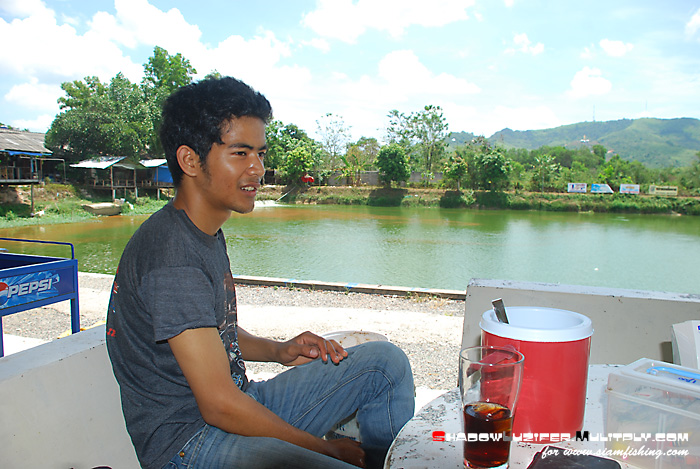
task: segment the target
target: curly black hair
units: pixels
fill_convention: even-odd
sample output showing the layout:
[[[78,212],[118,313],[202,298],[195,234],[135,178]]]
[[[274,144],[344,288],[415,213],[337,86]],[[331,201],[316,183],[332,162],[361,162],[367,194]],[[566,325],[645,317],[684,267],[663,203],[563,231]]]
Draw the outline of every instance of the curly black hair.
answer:
[[[176,154],[179,147],[185,145],[191,147],[199,156],[202,164],[206,165],[206,158],[214,143],[223,144],[221,137],[223,127],[230,119],[248,116],[257,117],[267,124],[273,116],[270,103],[264,96],[241,81],[231,77],[209,78],[180,88],[167,98],[163,108],[160,138],[175,188],[179,186],[183,176]]]

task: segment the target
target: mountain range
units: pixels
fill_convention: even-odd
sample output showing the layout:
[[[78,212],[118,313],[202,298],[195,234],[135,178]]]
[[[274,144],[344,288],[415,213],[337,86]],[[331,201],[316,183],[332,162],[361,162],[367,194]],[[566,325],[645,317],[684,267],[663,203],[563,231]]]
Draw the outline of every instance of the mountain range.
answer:
[[[546,146],[563,146],[569,148],[577,148],[583,146],[603,145],[610,153],[618,154],[624,160],[636,160],[651,168],[688,166],[697,160],[700,149],[700,120],[693,118],[660,119],[656,118],[641,118],[599,122],[585,122],[538,130],[516,131],[506,128],[487,138],[490,143],[507,148],[522,148],[531,150]],[[471,141],[476,135],[468,132],[453,132],[450,136],[450,146],[457,146]]]

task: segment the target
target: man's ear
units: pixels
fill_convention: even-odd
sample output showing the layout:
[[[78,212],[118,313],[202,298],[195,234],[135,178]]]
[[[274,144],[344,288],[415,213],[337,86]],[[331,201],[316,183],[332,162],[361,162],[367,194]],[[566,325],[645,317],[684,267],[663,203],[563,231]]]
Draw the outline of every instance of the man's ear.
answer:
[[[185,175],[193,177],[199,172],[200,165],[199,164],[199,158],[196,152],[190,147],[182,144],[177,150],[177,159],[180,167]]]

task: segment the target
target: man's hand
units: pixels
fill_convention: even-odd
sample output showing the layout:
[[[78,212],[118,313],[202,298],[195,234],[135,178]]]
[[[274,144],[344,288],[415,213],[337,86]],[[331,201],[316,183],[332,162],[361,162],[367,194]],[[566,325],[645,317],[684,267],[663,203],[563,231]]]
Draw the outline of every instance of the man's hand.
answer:
[[[347,352],[334,340],[327,340],[317,335],[307,331],[288,341],[279,344],[278,353],[278,362],[284,365],[291,366],[301,365],[307,363],[320,357],[326,363],[329,359],[332,363],[337,364],[347,356]]]
[[[365,454],[364,450],[360,446],[359,442],[346,438],[341,438],[339,439],[329,440],[328,453],[330,456],[362,468],[366,467]]]

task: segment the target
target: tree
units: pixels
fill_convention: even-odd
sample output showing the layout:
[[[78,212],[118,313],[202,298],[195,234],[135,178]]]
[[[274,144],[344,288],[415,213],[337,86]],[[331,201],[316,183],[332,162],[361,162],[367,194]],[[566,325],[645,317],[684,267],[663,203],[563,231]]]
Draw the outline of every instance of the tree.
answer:
[[[100,100],[106,92],[106,86],[95,76],[84,77],[84,81],[80,80],[75,80],[72,82],[65,82],[61,84],[62,90],[66,93],[66,97],[59,97],[57,101],[60,109],[64,110],[79,109],[87,109],[99,106]]]
[[[448,126],[445,118],[442,113],[442,109],[438,106],[428,105],[421,111],[412,115],[411,122],[414,137],[418,140],[418,144],[423,158],[424,171],[428,172],[432,172],[434,164],[437,163],[444,154],[446,146],[445,140],[448,134]]]
[[[406,115],[395,110],[391,111],[388,116],[390,120],[387,130],[387,142],[396,143],[403,147],[413,167],[427,174],[432,173],[435,164],[439,162],[445,153],[446,145],[445,140],[448,134],[448,126],[439,106],[427,105],[420,111]]]
[[[597,157],[598,166],[605,163],[605,159],[607,154],[607,148],[602,145],[598,144],[594,145],[593,145],[592,149],[592,153]]]
[[[458,192],[461,188],[461,182],[467,174],[468,168],[467,162],[459,155],[451,155],[445,165],[443,172],[444,177],[449,181],[455,181]]]
[[[313,168],[314,162],[312,151],[307,145],[299,145],[287,155],[284,165],[284,172],[288,183],[294,185],[299,185],[301,178]]]
[[[268,151],[265,162],[266,167],[270,169],[280,169],[284,167],[286,158],[289,153],[300,145],[311,146],[315,143],[304,131],[294,124],[285,124],[281,121],[275,120],[266,125],[266,138],[268,147]]]
[[[410,176],[410,171],[406,155],[404,149],[396,143],[392,143],[381,148],[377,156],[376,164],[379,169],[380,180],[390,188],[392,181],[399,183],[407,180]]]
[[[409,121],[410,117],[396,110],[391,110],[388,115],[389,121],[387,128],[387,135],[386,137],[387,143],[393,143],[397,144],[403,148],[406,154],[410,154],[413,144],[412,140],[413,138],[410,123]]]
[[[700,151],[696,153],[696,158],[691,165],[691,166],[685,169],[681,177],[683,184],[686,188],[695,192],[695,194],[700,194]]]
[[[192,82],[192,78],[197,72],[187,59],[179,53],[175,55],[171,55],[164,49],[155,45],[153,54],[144,65],[144,77],[142,81],[142,85],[147,94],[153,91],[159,93],[164,93],[166,97],[179,88]],[[219,73],[213,70],[210,75]]]
[[[508,187],[509,179],[509,163],[502,149],[498,147],[492,147],[486,151],[477,154],[476,162],[479,167],[480,184],[482,188],[494,191],[503,190]]]
[[[622,160],[619,155],[614,155],[608,162],[603,165],[598,175],[598,182],[606,183],[614,189],[618,189],[621,184],[628,184],[634,182],[631,177],[630,165],[629,162]]]
[[[172,56],[160,47],[154,47],[154,54],[144,66],[145,74],[140,86],[132,83],[120,72],[106,85],[93,76],[71,82],[65,82],[61,86],[66,95],[57,100],[62,111],[54,120],[46,136],[47,147],[71,160],[84,158],[95,154],[121,156],[137,159],[146,155],[154,155],[162,153],[158,136],[163,101],[176,89],[191,82],[192,76],[196,72],[186,59],[179,54]]]
[[[95,77],[86,77],[83,82],[78,80],[61,84],[67,95],[58,100],[63,111],[55,119],[46,135],[47,147],[71,160],[86,158],[94,154],[124,156],[136,159],[146,154],[152,130],[148,109],[139,88],[120,73],[113,78],[108,86],[104,85]]]
[[[538,187],[541,192],[552,189],[552,177],[560,171],[561,167],[554,156],[547,154],[541,154],[535,158],[535,164],[531,182],[532,188],[536,190]]]
[[[171,55],[163,48],[155,45],[153,54],[144,65],[144,77],[141,84],[145,99],[148,105],[151,124],[154,130],[149,141],[149,147],[153,153],[163,154],[158,135],[158,130],[161,124],[161,111],[163,104],[167,97],[180,87],[190,84],[193,77],[197,72],[187,59],[180,54]],[[219,73],[214,70],[210,75]]]
[[[478,189],[485,189],[493,191],[502,190],[508,186],[509,182],[509,176],[510,164],[504,150],[499,147],[492,147],[484,137],[481,136],[476,138],[468,145],[464,148],[460,149],[458,153],[464,158],[468,165],[468,174],[471,186]]]
[[[370,138],[362,137],[355,143],[348,145],[345,155],[340,157],[344,164],[343,172],[344,176],[350,180],[352,185],[359,184],[359,175],[360,171],[367,170],[373,163],[376,159],[379,151],[379,144],[375,138]]]
[[[317,125],[317,131],[321,138],[321,144],[326,154],[326,158],[324,164],[325,169],[337,169],[341,160],[339,156],[343,155],[350,137],[349,133],[350,128],[346,126],[342,118],[331,113],[328,113],[320,119],[316,121]]]

